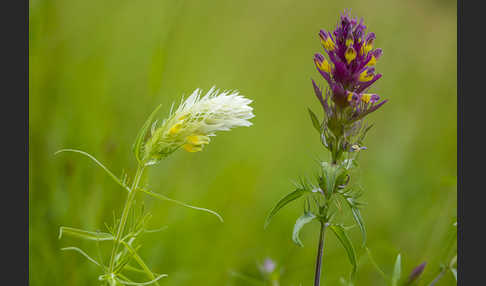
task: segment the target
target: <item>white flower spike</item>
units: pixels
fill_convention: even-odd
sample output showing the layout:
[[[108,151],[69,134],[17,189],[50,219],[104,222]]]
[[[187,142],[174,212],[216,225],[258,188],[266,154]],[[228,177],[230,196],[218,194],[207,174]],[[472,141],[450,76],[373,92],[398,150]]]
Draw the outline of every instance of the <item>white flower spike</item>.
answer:
[[[253,124],[248,120],[254,117],[253,109],[249,104],[253,101],[242,96],[236,91],[224,91],[220,93],[214,86],[205,95],[201,97],[201,89],[196,89],[185,101],[184,99],[176,110],[170,112],[169,117],[160,124],[154,123],[151,130],[151,136],[146,142],[144,148],[144,161],[149,164],[153,164],[176,150],[180,147],[189,152],[197,152],[202,150],[204,146],[210,142],[210,136],[215,136],[216,131],[228,131],[233,128],[241,126],[250,126]]]

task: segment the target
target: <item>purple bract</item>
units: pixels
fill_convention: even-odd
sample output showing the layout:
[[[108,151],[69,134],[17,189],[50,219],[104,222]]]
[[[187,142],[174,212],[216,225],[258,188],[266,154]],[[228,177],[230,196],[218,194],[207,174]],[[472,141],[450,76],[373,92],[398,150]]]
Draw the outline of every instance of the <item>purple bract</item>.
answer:
[[[366,33],[366,27],[363,23],[363,18],[358,23],[357,18],[351,18],[345,11],[340,18],[337,28],[332,33],[322,30],[319,33],[320,40],[329,59],[329,62],[323,54],[315,54],[314,61],[318,71],[328,83],[331,90],[327,92],[324,99],[321,89],[313,82],[315,92],[323,107],[327,116],[330,117],[340,111],[351,107],[352,111],[348,119],[350,123],[361,119],[368,114],[376,110],[384,104],[387,100],[380,101],[380,97],[375,94],[367,93],[370,86],[383,75],[375,73],[375,64],[382,54],[381,48],[373,49],[373,43],[376,38],[374,32]],[[329,96],[333,102],[328,102]]]

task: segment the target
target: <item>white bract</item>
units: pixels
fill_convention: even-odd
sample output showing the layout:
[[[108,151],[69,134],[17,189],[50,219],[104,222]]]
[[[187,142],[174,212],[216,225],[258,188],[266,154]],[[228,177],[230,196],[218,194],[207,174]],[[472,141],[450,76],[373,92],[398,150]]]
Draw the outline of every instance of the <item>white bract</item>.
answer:
[[[203,96],[201,96],[201,89],[196,89],[185,101],[184,99],[175,111],[171,110],[168,118],[163,121],[160,125],[156,122],[152,125],[150,138],[146,142],[144,148],[144,160],[147,162],[156,162],[162,158],[173,152],[182,146],[186,151],[191,152],[201,151],[204,145],[210,143],[210,136],[214,136],[217,131],[228,131],[234,127],[245,126],[250,126],[253,124],[248,120],[254,117],[253,109],[249,104],[253,101],[242,96],[236,91],[225,91],[220,93],[214,86]]]

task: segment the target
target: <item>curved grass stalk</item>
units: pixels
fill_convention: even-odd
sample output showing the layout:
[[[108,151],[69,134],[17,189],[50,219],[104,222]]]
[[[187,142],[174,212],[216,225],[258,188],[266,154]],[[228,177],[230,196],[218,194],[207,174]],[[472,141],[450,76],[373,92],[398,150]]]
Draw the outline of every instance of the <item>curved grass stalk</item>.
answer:
[[[60,249],[64,251],[68,250],[72,250],[77,252],[84,256],[86,258],[93,263],[98,266],[102,268],[103,268],[103,265],[102,265],[92,258],[89,255],[79,248],[75,247],[65,247]]]
[[[147,194],[158,199],[168,201],[193,209],[202,211],[207,212],[214,215],[222,222],[224,222],[224,221],[221,215],[216,212],[212,210],[200,207],[193,206],[183,202],[173,199],[161,194],[152,192],[144,189],[142,188],[137,189]]]
[[[91,159],[92,160],[99,166],[118,184],[123,188],[129,191],[131,190],[116,176],[105,166],[93,156],[90,154],[86,152],[80,150],[74,149],[60,149],[53,154],[56,155],[63,152],[72,152],[81,154]]]

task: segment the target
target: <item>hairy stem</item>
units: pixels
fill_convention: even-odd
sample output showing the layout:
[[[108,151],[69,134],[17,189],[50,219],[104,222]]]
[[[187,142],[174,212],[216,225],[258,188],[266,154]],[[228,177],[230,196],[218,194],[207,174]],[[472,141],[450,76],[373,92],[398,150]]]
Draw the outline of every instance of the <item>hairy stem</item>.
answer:
[[[321,225],[319,239],[318,251],[317,253],[316,266],[314,284],[314,286],[320,286],[320,280],[322,264],[322,260],[324,243],[324,237],[325,231],[327,224],[321,221]]]
[[[115,261],[115,257],[119,247],[121,238],[123,234],[126,223],[135,197],[137,188],[141,178],[144,171],[144,167],[139,165],[131,188],[124,206],[121,219],[117,229],[109,265],[109,272],[112,273],[114,268]]]

